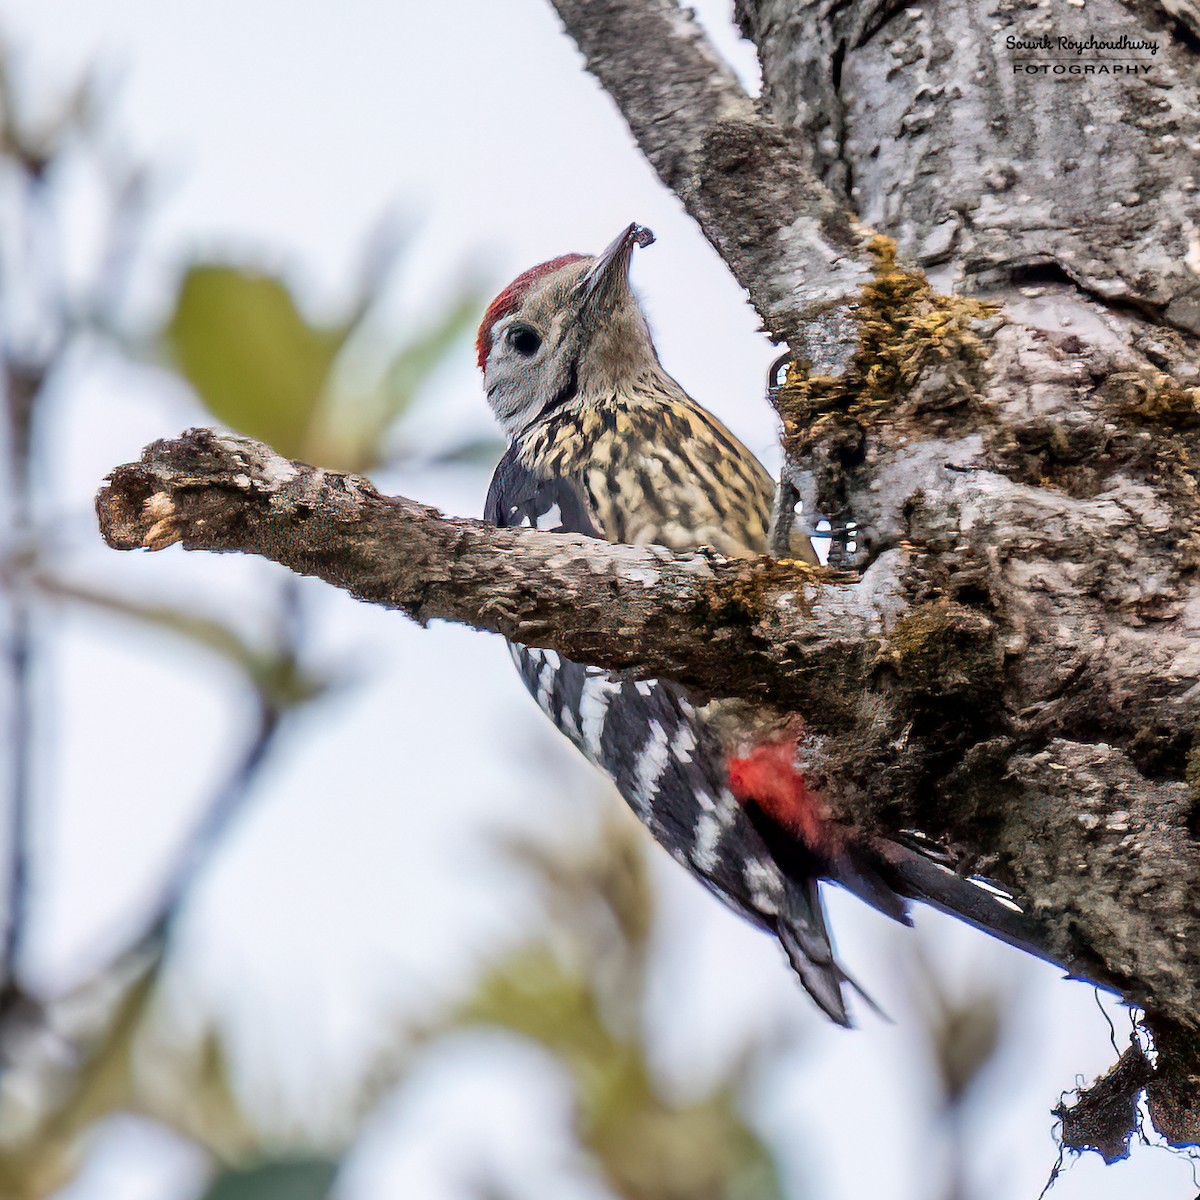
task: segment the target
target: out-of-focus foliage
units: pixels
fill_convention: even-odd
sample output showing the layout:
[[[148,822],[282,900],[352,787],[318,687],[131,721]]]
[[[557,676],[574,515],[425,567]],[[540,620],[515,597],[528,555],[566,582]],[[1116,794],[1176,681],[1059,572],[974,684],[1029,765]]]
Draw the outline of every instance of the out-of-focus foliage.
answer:
[[[782,1200],[783,1193],[771,1152],[746,1121],[738,1102],[768,1047],[756,1041],[704,1097],[673,1100],[652,1071],[644,1038],[648,941],[654,906],[643,857],[644,834],[624,813],[606,825],[604,838],[575,857],[549,856],[535,845],[515,847],[518,857],[542,884],[549,931],[485,973],[461,1014],[461,1022],[493,1024],[541,1045],[558,1059],[572,1080],[577,1136],[616,1195],[632,1200]]]
[[[262,763],[279,750],[278,733],[290,716],[326,693],[335,676],[314,664],[301,594],[288,577],[262,590],[260,611],[245,629],[228,619],[146,597],[117,594],[90,578],[61,527],[61,500],[45,491],[50,474],[34,468],[51,454],[56,431],[46,418],[48,392],[78,343],[102,338],[133,367],[142,361],[146,337],[123,325],[123,285],[140,252],[147,175],[113,148],[97,87],[86,79],[50,111],[28,118],[14,95],[8,57],[0,46],[0,397],[4,427],[0,445],[0,714],[6,721],[0,740],[0,796],[6,826],[0,870],[5,936],[0,949],[0,1196],[5,1200],[43,1200],[72,1178],[91,1129],[114,1112],[139,1114],[208,1149],[216,1161],[245,1164],[274,1154],[245,1112],[230,1079],[228,1049],[214,1030],[185,1045],[172,1033],[160,999],[164,952],[193,880],[220,845],[229,822],[252,799]],[[37,659],[53,640],[52,606],[73,605],[188,639],[232,665],[231,687],[247,693],[259,715],[208,807],[127,947],[64,994],[41,995],[25,983],[22,970],[28,908],[31,815],[45,800],[28,765],[31,745],[55,737],[55,714],[31,685]],[[375,299],[383,275],[375,274],[351,316],[331,330],[319,330],[303,317],[283,283],[223,264],[189,271],[164,339],[170,340],[214,414],[295,454],[313,447],[332,398],[331,375]],[[475,300],[465,293],[412,342],[390,353],[387,371],[358,421],[340,422],[326,462],[361,467],[384,459],[384,438],[408,412],[443,355],[459,345]],[[306,1200],[327,1194],[335,1166],[325,1159],[291,1160],[230,1169],[213,1186],[217,1200]],[[101,245],[83,266],[67,253],[72,192],[82,182],[103,217]]]
[[[285,280],[223,263],[196,263],[185,272],[173,312],[165,328],[165,341],[175,363],[213,416],[238,431],[267,442],[284,455],[340,470],[365,471],[399,455],[388,439],[394,425],[409,413],[435,369],[460,345],[482,309],[481,297],[470,288],[432,316],[422,328],[390,353],[382,369],[368,373],[362,366],[365,322],[377,302],[378,274],[345,317],[327,326],[316,326],[303,315]],[[466,440],[440,453],[440,463],[499,456],[499,442]],[[351,390],[341,381],[348,377],[359,381]]]
[[[337,1163],[328,1159],[303,1157],[295,1159],[282,1159],[243,1169],[232,1169],[223,1173],[216,1179],[202,1200],[324,1200],[329,1195],[337,1169]]]

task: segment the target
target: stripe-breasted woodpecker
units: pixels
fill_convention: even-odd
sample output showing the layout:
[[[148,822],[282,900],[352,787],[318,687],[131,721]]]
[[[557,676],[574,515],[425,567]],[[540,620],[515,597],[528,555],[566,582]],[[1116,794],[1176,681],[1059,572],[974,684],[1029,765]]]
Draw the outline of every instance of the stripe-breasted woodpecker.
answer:
[[[721,422],[694,402],[660,364],[646,321],[628,282],[633,249],[654,240],[648,230],[632,224],[598,257],[569,253],[520,274],[488,307],[478,333],[477,350],[488,400],[510,442],[491,483],[485,517],[500,526],[528,526],[634,544],[655,543],[680,551],[709,546],[730,557],[766,554],[775,488],[759,461]],[[820,879],[836,881],[891,917],[907,922],[907,899],[925,900],[1035,953],[1020,914],[1003,900],[908,846],[861,835],[834,823],[794,763],[799,720],[734,701],[705,702],[669,680],[638,680],[561,658],[552,651],[512,646],[525,685],[556,725],[613,783],[660,844],[735,910],[777,935],[807,991],[834,1021],[848,1023],[842,987],[849,979],[835,961],[817,886]],[[797,532],[790,553],[810,563],[816,561],[808,538]]]

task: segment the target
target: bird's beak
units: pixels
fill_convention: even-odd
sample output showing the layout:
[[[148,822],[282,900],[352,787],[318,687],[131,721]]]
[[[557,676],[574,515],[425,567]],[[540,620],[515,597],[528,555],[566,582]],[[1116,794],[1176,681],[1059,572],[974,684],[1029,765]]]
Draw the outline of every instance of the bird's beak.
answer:
[[[619,299],[627,296],[629,287],[628,276],[634,247],[648,247],[655,239],[652,230],[631,222],[595,260],[580,281],[584,311],[611,311]]]

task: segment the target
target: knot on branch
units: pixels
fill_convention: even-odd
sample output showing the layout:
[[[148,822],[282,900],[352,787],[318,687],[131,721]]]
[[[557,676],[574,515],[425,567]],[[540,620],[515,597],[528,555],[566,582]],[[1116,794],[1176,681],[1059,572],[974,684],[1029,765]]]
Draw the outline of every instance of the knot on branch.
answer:
[[[95,500],[101,533],[112,548],[158,550],[180,541],[190,548],[251,550],[250,527],[269,513],[301,520],[319,505],[326,520],[358,521],[364,506],[380,500],[378,492],[365,479],[289,461],[264,444],[248,438],[194,427],[177,438],[158,440],[145,448],[138,462],[120,466],[108,475]]]
[[[1062,1122],[1062,1145],[1073,1151],[1095,1150],[1109,1164],[1128,1157],[1132,1138],[1141,1131],[1140,1101],[1144,1093],[1151,1125],[1172,1145],[1182,1147],[1200,1145],[1200,1040],[1193,1031],[1149,1017],[1142,1024],[1153,1039],[1156,1056],[1152,1062],[1135,1034],[1117,1063],[1091,1086],[1080,1091],[1074,1104],[1061,1103],[1053,1112]]]
[[[215,488],[238,493],[272,495],[296,477],[297,469],[261,443],[237,436],[199,428],[186,431],[180,438],[158,440],[145,448],[138,462],[118,467],[106,477],[95,502],[102,535],[111,547],[124,550],[142,548],[157,550],[184,539],[190,529],[215,515],[210,493]],[[196,511],[198,499],[204,511]]]

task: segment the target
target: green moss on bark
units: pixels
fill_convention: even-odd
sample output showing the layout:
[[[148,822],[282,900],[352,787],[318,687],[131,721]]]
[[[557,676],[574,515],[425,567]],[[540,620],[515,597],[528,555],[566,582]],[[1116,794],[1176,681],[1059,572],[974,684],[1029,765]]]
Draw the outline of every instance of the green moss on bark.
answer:
[[[977,395],[981,368],[988,354],[978,323],[996,314],[996,307],[974,299],[937,294],[921,272],[897,266],[895,242],[878,234],[869,247],[876,263],[874,279],[864,287],[851,315],[859,327],[858,346],[846,371],[838,376],[813,375],[805,364],[792,363],[776,395],[776,405],[782,419],[788,449],[797,457],[817,442],[827,444],[839,435],[860,434],[919,388],[928,404],[947,408]]]

